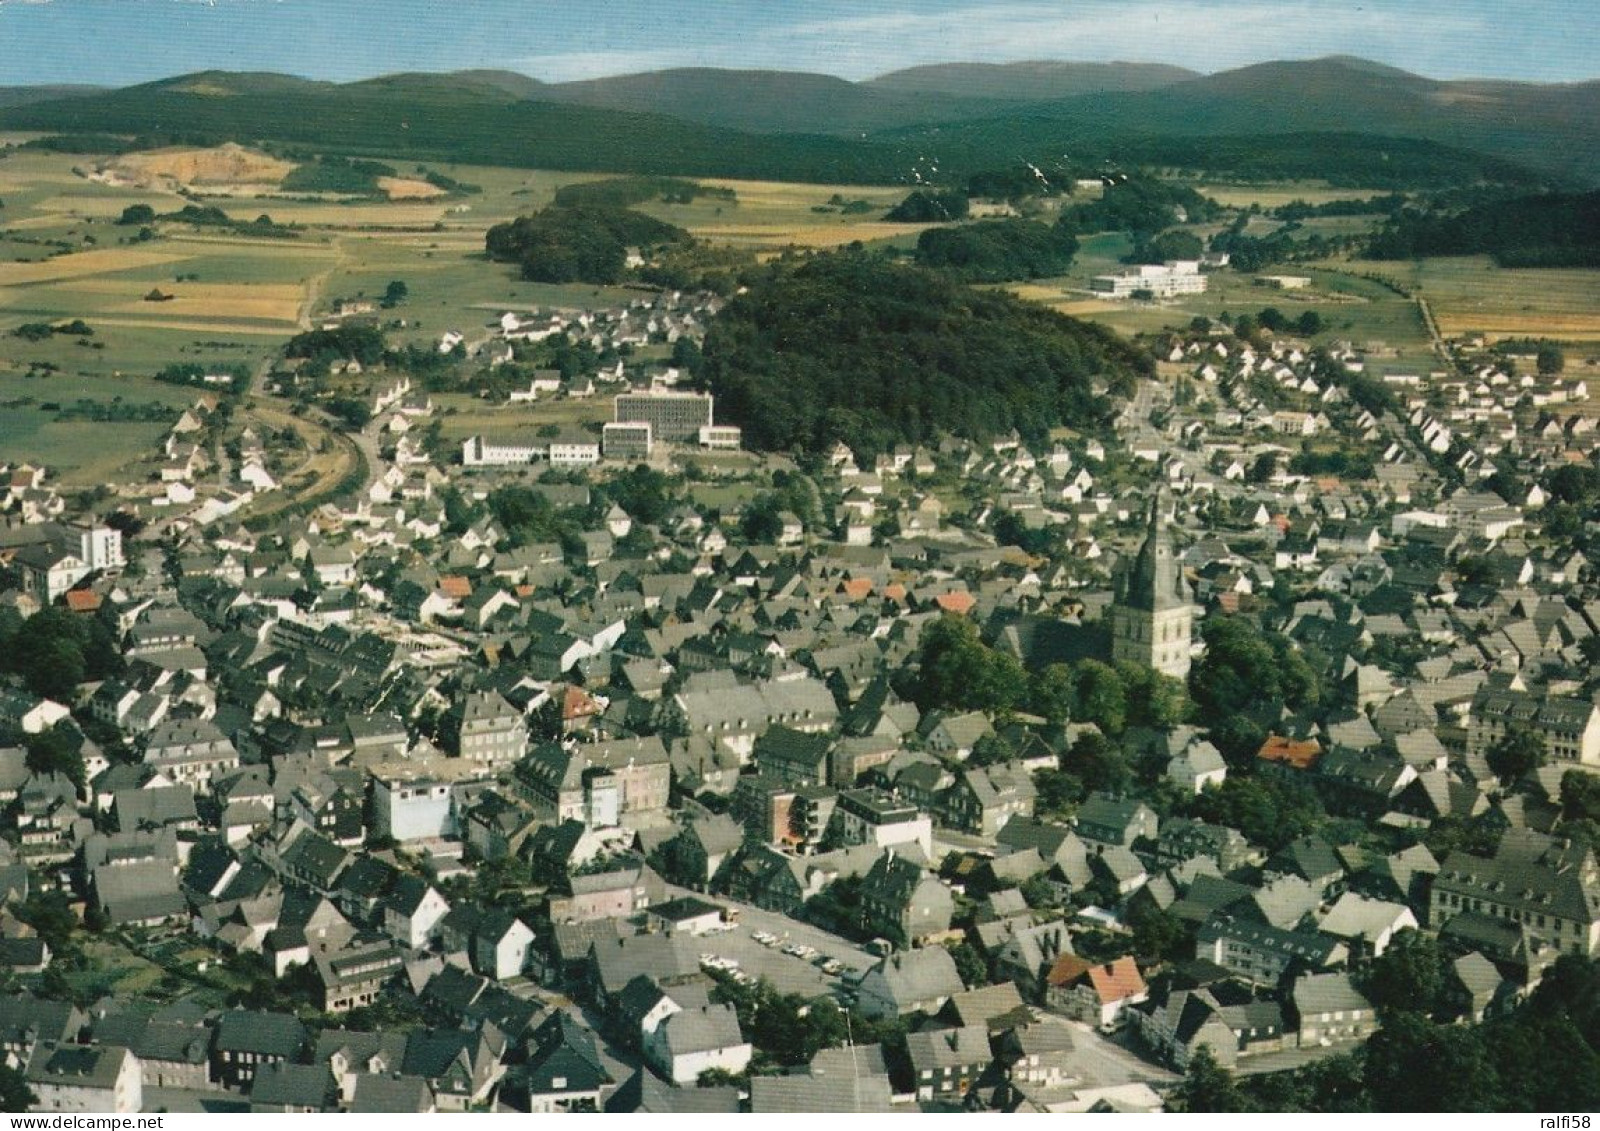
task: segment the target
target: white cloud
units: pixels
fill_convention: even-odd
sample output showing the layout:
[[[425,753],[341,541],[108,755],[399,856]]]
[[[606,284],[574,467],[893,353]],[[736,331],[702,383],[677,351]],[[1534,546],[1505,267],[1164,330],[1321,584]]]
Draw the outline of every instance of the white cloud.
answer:
[[[562,82],[620,75],[685,66],[732,66],[719,51],[674,48],[570,52],[525,56],[512,60],[510,66],[514,69],[548,82]]]

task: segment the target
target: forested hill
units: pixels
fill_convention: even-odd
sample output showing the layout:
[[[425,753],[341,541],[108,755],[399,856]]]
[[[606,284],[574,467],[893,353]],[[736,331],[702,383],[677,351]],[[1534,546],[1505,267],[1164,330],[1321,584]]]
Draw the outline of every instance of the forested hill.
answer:
[[[1108,403],[1093,390],[1097,378],[1122,390],[1155,370],[1151,357],[1108,330],[1069,318],[1002,292],[975,291],[936,271],[892,262],[864,253],[846,252],[816,257],[798,266],[778,264],[723,310],[709,329],[697,375],[718,398],[717,418],[743,426],[747,447],[817,453],[841,440],[861,454],[880,452],[899,443],[929,442],[943,431],[980,441],[1016,429],[1026,438],[1040,439],[1055,425],[1095,428],[1107,422]]]

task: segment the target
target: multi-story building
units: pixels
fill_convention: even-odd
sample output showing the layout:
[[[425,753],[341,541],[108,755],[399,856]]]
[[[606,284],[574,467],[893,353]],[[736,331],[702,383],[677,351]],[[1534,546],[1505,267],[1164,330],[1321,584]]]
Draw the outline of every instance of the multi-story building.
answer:
[[[1541,700],[1525,691],[1503,688],[1485,688],[1474,698],[1467,728],[1467,748],[1469,755],[1482,755],[1515,728],[1526,727],[1542,738],[1553,760],[1600,767],[1600,706],[1583,699],[1554,696]]]
[[[462,462],[465,467],[486,466],[512,466],[532,463],[547,456],[549,446],[531,435],[498,437],[478,435],[469,438],[462,443]]]
[[[667,443],[698,442],[701,428],[713,426],[713,397],[709,394],[686,392],[652,392],[618,395],[614,405],[614,422],[618,424],[650,424],[653,441]]]
[[[458,735],[460,757],[487,767],[499,767],[513,764],[527,752],[528,734],[523,716],[496,691],[470,693],[464,697]]]
[[[605,459],[626,460],[644,460],[649,458],[653,449],[654,439],[652,425],[647,421],[631,422],[607,422],[602,427],[602,453]]]
[[[37,1098],[32,1110],[39,1112],[108,1113],[138,1113],[142,1108],[142,1073],[139,1060],[128,1048],[113,1046],[89,1046],[41,1041],[35,1047],[26,1069],[27,1084]]]
[[[558,820],[580,820],[594,828],[613,825],[666,809],[670,790],[671,767],[665,747],[657,736],[563,746],[552,742],[537,747],[518,770],[516,781],[521,794],[542,814],[553,815]]]
[[[1524,828],[1507,831],[1494,857],[1486,858],[1459,851],[1449,854],[1435,878],[1430,896],[1430,925],[1437,930],[1458,915],[1474,913],[1516,925],[1535,943],[1558,952],[1594,956],[1600,953],[1600,870],[1594,850],[1582,841],[1557,839]]]
[[[925,855],[931,857],[932,819],[912,805],[906,804],[876,790],[858,789],[841,792],[832,816],[833,827],[844,845],[868,844],[883,847],[913,842],[920,846]]]
[[[1131,297],[1143,291],[1156,298],[1205,292],[1208,278],[1200,272],[1200,262],[1179,260],[1157,265],[1142,265],[1090,278],[1090,288],[1092,292],[1116,298]]]

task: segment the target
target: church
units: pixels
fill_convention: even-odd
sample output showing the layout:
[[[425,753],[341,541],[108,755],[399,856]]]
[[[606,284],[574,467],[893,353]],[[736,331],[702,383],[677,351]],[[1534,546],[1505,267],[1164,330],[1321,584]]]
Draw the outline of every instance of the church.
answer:
[[[1128,660],[1181,680],[1189,673],[1193,622],[1195,609],[1192,590],[1172,550],[1164,490],[1158,490],[1151,503],[1146,538],[1131,566],[1119,571],[1110,618],[1113,661]]]

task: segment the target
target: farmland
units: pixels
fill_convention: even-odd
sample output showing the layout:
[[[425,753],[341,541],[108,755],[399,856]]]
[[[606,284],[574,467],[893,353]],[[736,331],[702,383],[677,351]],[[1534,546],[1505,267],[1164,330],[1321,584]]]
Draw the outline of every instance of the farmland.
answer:
[[[480,190],[469,195],[423,195],[423,167],[394,161],[393,201],[287,197],[262,179],[283,166],[268,155],[179,153],[120,161],[120,171],[142,173],[141,185],[85,177],[107,159],[12,150],[0,164],[0,335],[28,322],[86,320],[93,337],[8,342],[0,367],[0,386],[12,400],[32,397],[0,426],[6,456],[46,460],[76,482],[95,482],[104,471],[149,451],[161,428],[146,422],[109,429],[81,420],[63,421],[35,405],[76,400],[181,403],[192,393],[148,380],[174,361],[259,368],[285,340],[341,299],[377,298],[393,280],[406,283],[408,297],[387,321],[391,342],[426,346],[455,329],[476,345],[500,311],[591,307],[630,301],[643,293],[634,288],[525,283],[512,267],[485,262],[482,237],[489,226],[545,207],[563,185],[595,179],[596,175],[447,164],[438,171]],[[1236,272],[1216,272],[1206,293],[1157,303],[1107,302],[1088,294],[1089,277],[1118,268],[1132,245],[1123,233],[1086,236],[1070,273],[1009,288],[1026,298],[1132,335],[1276,305],[1290,317],[1315,309],[1332,335],[1382,347],[1395,364],[1426,365],[1433,351],[1416,302],[1368,274],[1427,299],[1443,332],[1600,342],[1600,276],[1586,271],[1507,271],[1479,258],[1391,264],[1336,260],[1291,269],[1313,279],[1306,291],[1275,292]],[[873,247],[910,247],[925,225],[880,222],[906,189],[717,179],[704,182],[734,194],[702,194],[687,202],[648,201],[639,209],[706,240],[768,258],[787,248],[818,249],[858,242]],[[445,403],[441,434],[448,440],[525,423],[589,423],[604,416],[603,405],[577,404],[507,411],[465,395]],[[148,238],[116,220],[130,204],[146,204],[160,216],[184,207],[172,176],[217,173],[219,167],[258,183],[199,178],[192,193],[237,221],[233,227],[157,222]],[[1203,184],[1200,190],[1235,208],[1365,198],[1379,190],[1290,182],[1266,185]],[[350,472],[349,453],[333,452],[312,435],[307,449],[324,457],[297,479],[321,485]],[[1367,230],[1369,217],[1318,217],[1305,230],[1336,236]],[[253,232],[251,221],[270,215],[276,232]],[[1246,231],[1265,234],[1276,224],[1261,216]],[[1194,229],[1208,239],[1217,226]]]

